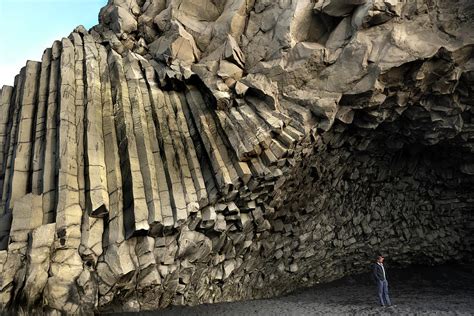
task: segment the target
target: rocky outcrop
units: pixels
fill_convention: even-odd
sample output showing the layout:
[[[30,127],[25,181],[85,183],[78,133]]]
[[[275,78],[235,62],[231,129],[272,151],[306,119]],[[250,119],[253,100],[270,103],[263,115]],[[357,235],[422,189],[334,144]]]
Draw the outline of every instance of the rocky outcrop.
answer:
[[[78,313],[117,310],[135,311],[162,308],[172,304],[193,304],[266,297],[364,270],[377,252],[384,252],[395,264],[432,264],[452,260],[473,260],[474,157],[474,6],[468,1],[381,1],[377,0],[273,1],[110,0],[100,13],[100,23],[88,31],[81,26],[46,50],[41,62],[28,62],[15,79],[14,87],[3,86],[0,95],[0,305],[5,310]]]

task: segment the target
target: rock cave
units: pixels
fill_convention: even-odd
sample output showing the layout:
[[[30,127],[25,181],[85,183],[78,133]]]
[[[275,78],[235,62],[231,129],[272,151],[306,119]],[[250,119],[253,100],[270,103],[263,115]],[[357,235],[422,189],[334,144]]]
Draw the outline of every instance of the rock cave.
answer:
[[[0,89],[0,307],[5,311],[23,310],[49,314],[155,310],[172,305],[189,305],[269,297],[364,271],[377,252],[384,252],[399,266],[473,260],[474,186],[474,5],[471,1],[317,0],[111,0],[99,13],[99,24],[88,30],[81,26],[45,50],[41,62],[28,61],[15,78],[15,85]]]

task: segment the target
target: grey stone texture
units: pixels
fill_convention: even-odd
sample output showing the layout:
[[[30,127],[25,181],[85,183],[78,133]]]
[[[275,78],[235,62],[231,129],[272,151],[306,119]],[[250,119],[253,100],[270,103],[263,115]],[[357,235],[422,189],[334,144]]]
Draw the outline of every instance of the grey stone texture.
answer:
[[[471,1],[307,0],[291,1],[243,0],[111,0],[100,12],[100,23],[89,30],[81,26],[46,50],[41,62],[28,61],[15,79],[15,86],[0,89],[0,309],[12,311],[79,314],[96,312],[153,310],[164,307],[267,297],[364,271],[376,253],[383,252],[399,265],[426,264],[473,259],[474,193],[474,9]]]

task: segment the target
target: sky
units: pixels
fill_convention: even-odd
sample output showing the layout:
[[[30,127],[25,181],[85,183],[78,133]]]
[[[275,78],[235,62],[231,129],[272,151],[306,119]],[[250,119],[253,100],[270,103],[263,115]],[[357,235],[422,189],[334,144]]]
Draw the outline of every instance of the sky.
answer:
[[[42,54],[45,49],[52,46],[53,42],[67,36],[79,25],[84,25],[87,30],[98,23],[98,15],[101,7],[105,6],[108,0],[0,0],[0,88],[4,85],[13,85],[14,78],[25,64],[27,60],[41,61]]]

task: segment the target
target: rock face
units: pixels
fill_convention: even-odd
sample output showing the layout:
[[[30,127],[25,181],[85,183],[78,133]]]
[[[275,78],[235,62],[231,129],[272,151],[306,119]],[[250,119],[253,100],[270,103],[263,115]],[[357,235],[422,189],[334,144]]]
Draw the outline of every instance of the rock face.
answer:
[[[244,0],[111,0],[100,12],[100,23],[88,31],[80,27],[45,51],[41,62],[28,62],[15,79],[14,87],[3,86],[0,95],[0,300],[1,309],[75,313],[117,310],[135,311],[162,308],[172,304],[193,304],[266,297],[364,270],[377,252],[384,252],[396,264],[432,264],[450,260],[473,260],[474,196],[474,6],[471,1],[311,0],[290,1]]]

